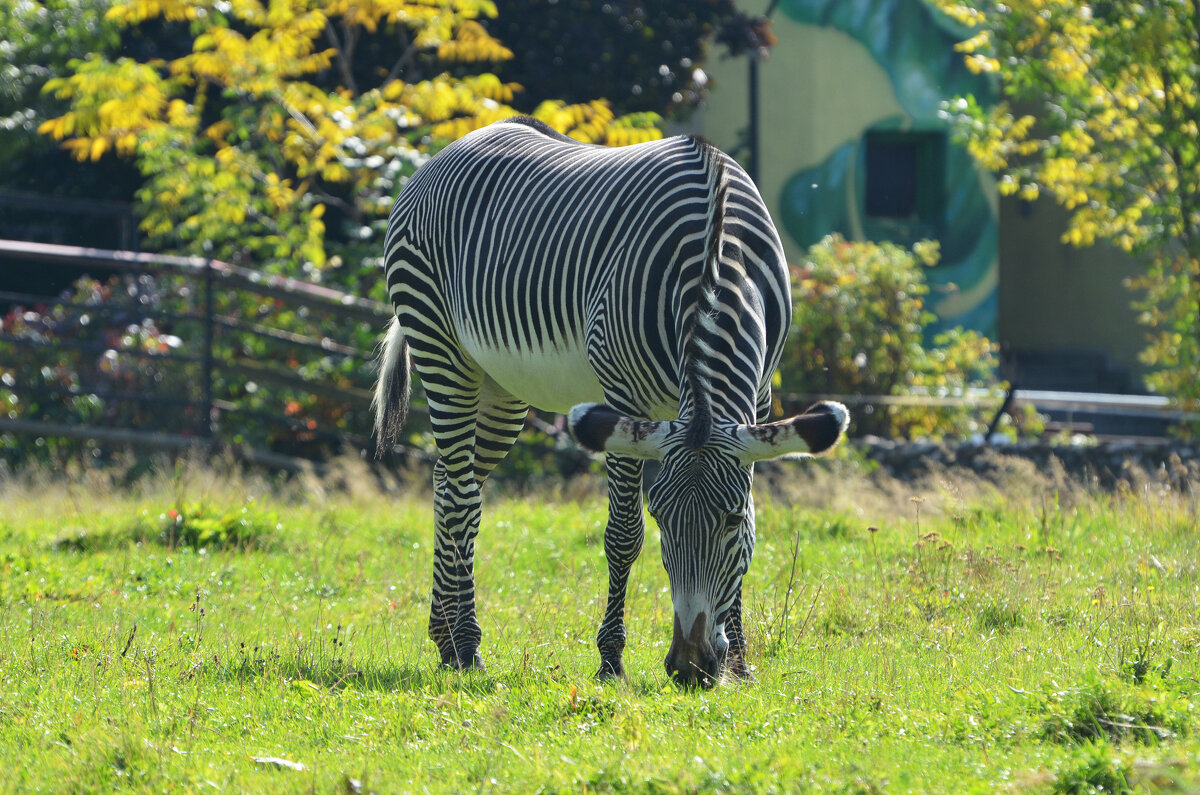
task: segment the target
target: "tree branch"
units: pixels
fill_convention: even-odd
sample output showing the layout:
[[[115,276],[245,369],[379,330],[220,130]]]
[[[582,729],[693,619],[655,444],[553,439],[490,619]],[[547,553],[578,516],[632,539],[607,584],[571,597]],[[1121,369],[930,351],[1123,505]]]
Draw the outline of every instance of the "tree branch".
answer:
[[[384,80],[385,85],[399,78],[404,71],[415,63],[415,59],[420,49],[414,41],[410,40],[406,29],[401,28],[400,35],[404,51],[391,68]],[[405,82],[413,82],[417,75],[408,75]]]
[[[344,87],[348,89],[354,94],[358,93],[353,76],[351,65],[357,37],[354,31],[347,25],[343,26],[344,40],[340,38],[332,21],[326,20],[325,31],[337,54],[336,60]]]

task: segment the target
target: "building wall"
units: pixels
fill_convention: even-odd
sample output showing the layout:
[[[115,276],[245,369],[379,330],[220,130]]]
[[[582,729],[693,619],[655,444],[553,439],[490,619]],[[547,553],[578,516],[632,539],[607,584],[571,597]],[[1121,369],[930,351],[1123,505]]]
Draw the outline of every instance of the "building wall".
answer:
[[[997,200],[993,180],[976,168],[965,151],[947,141],[945,122],[939,117],[941,102],[960,94],[989,95],[992,84],[966,70],[952,45],[966,36],[932,13],[921,0],[780,0],[772,24],[779,41],[760,68],[760,188],[781,232],[789,259],[798,263],[809,246],[833,231],[853,240],[891,240],[906,245],[931,236],[942,242],[942,263],[930,271],[930,305],[942,326],[961,325],[995,335],[997,318]],[[939,150],[936,173],[929,169],[918,176],[938,182],[939,207],[934,217],[898,219],[872,215],[867,202],[869,148],[879,135],[931,140]],[[739,145],[748,120],[747,67],[745,58],[717,60],[709,65],[714,85],[701,119],[703,133],[720,146],[746,158]],[[739,5],[750,13],[762,13],[767,2],[747,0]]]
[[[1044,352],[1105,350],[1114,364],[1139,373],[1142,369],[1137,357],[1146,340],[1131,304],[1134,294],[1122,285],[1125,279],[1139,272],[1135,262],[1120,250],[1106,244],[1077,249],[1060,241],[1067,222],[1067,213],[1051,199],[1043,197],[1032,205],[1008,196],[1000,204],[999,338],[1009,349]]]

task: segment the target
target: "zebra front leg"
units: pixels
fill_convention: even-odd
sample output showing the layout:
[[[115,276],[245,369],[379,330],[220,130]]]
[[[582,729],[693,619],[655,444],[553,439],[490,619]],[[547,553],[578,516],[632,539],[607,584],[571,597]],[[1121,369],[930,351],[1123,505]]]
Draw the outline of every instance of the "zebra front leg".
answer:
[[[743,583],[739,581],[735,597],[725,621],[725,633],[729,645],[726,653],[725,670],[728,675],[740,679],[753,679],[747,660],[748,645],[743,626],[742,599]],[[741,532],[749,534],[749,543],[744,547],[752,552],[755,546],[756,522],[753,494],[748,497],[747,516]],[[747,571],[751,562],[748,558],[745,563]]]
[[[476,617],[474,577],[474,546],[480,523],[480,495],[472,473],[468,471],[467,479],[450,477],[442,458],[434,466],[435,510],[435,531],[433,581],[429,627],[429,636],[438,647],[443,665],[460,669],[474,668],[483,669],[484,665],[480,654],[481,630]]]
[[[603,680],[624,676],[622,655],[626,642],[626,631],[624,617],[628,580],[632,565],[641,551],[644,540],[644,520],[642,506],[642,482],[643,464],[641,460],[609,454],[606,458],[609,499],[609,516],[605,530],[604,544],[609,574],[609,586],[605,614],[597,635],[597,645],[602,660],[596,677]]]
[[[748,647],[742,623],[742,589],[739,584],[737,594],[725,622],[725,632],[729,645],[726,654],[725,670],[730,676],[741,679],[749,679],[753,678],[747,662]]]

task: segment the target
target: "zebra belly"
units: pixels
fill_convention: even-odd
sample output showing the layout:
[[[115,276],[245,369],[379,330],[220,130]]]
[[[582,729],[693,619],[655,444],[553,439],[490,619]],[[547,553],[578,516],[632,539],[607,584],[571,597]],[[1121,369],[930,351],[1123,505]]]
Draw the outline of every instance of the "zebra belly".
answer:
[[[510,394],[538,409],[565,414],[574,406],[580,403],[604,401],[603,389],[582,348],[548,348],[544,350],[509,351],[477,344],[473,345],[464,339],[464,346],[487,375]]]

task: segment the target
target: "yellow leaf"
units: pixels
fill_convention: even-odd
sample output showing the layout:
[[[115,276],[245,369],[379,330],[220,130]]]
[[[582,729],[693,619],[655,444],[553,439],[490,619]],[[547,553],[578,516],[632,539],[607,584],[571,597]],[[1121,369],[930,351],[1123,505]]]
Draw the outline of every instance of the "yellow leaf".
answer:
[[[63,129],[63,119],[61,118],[50,119],[40,124],[37,129],[38,134],[47,135],[60,140],[64,137]]]

